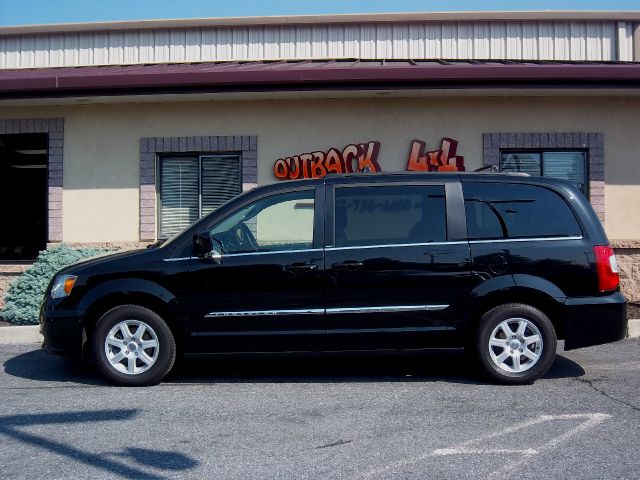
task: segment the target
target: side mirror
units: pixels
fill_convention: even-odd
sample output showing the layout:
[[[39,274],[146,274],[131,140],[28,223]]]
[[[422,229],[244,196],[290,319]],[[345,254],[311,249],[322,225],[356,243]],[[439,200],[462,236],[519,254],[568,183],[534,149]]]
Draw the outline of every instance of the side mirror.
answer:
[[[194,234],[193,239],[193,252],[195,256],[200,257],[204,257],[206,253],[212,251],[212,243],[208,232],[202,232],[204,233]]]
[[[216,239],[210,237],[208,232],[204,232],[199,234],[195,234],[193,237],[193,252],[197,257],[211,260],[216,263],[221,263],[222,257],[222,244]]]
[[[222,254],[214,248],[211,251],[204,254],[204,258],[212,261],[215,263],[220,264],[222,260]]]

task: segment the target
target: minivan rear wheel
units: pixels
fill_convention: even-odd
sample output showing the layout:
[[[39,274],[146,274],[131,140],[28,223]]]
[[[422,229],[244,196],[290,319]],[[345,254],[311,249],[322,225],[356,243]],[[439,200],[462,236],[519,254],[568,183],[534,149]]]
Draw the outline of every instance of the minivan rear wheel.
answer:
[[[492,378],[506,384],[528,384],[547,373],[555,358],[557,339],[553,325],[547,316],[537,308],[524,304],[505,304],[491,309],[482,316],[477,333],[475,349],[484,371]]]
[[[175,341],[171,331],[164,320],[152,310],[136,305],[122,305],[109,310],[98,321],[92,335],[94,359],[99,371],[116,384],[127,386],[140,386],[156,384],[170,371],[175,361],[176,353]]]

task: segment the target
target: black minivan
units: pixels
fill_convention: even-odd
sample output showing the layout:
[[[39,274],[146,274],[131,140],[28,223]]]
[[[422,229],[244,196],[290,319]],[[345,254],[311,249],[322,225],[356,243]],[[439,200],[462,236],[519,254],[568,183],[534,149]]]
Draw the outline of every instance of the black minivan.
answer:
[[[554,360],[557,339],[564,339],[565,350],[620,340],[626,335],[626,300],[620,292],[617,262],[604,230],[589,203],[573,184],[556,179],[494,174],[413,173],[330,176],[322,179],[293,181],[261,187],[239,196],[169,240],[144,250],[123,252],[78,263],[60,271],[49,285],[41,309],[40,322],[46,351],[56,353],[83,353],[91,355],[100,371],[113,382],[124,385],[146,385],[159,382],[171,369],[177,355],[332,351],[369,351],[464,347],[477,358],[484,371],[499,382],[514,384],[529,383],[545,373]]]

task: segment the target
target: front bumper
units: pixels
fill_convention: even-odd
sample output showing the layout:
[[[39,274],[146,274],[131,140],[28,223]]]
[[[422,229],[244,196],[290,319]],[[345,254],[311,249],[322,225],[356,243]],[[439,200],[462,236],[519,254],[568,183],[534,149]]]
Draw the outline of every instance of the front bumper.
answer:
[[[564,301],[565,335],[565,350],[569,350],[618,341],[625,338],[627,334],[627,301],[620,291],[613,294],[599,297],[569,298]]]
[[[50,299],[46,299],[43,303],[40,310],[39,319],[40,329],[44,339],[42,347],[47,353],[60,354],[80,354],[82,351],[83,335],[83,327],[82,320],[84,312],[74,310],[58,308],[60,303]]]

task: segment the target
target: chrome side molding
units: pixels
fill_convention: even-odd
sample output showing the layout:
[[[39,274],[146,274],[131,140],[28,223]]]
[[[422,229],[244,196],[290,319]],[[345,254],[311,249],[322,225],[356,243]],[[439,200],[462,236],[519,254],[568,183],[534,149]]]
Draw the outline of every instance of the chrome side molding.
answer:
[[[264,310],[232,311],[216,311],[208,313],[204,318],[237,317],[269,316],[278,315],[311,315],[326,314],[339,314],[352,313],[356,314],[367,313],[390,313],[420,311],[437,311],[446,309],[450,305],[402,305],[400,306],[353,307],[337,308],[322,309],[324,308],[300,309]]]
[[[316,309],[301,309],[279,310],[264,310],[242,311],[233,311],[211,312],[204,316],[205,318],[228,317],[244,317],[263,316],[286,315],[307,315],[324,314],[325,310],[321,308]]]
[[[449,305],[404,305],[400,306],[389,306],[367,307],[330,308],[326,309],[326,314],[360,313],[393,313],[400,312],[423,311],[436,311],[443,310],[449,307]]]

